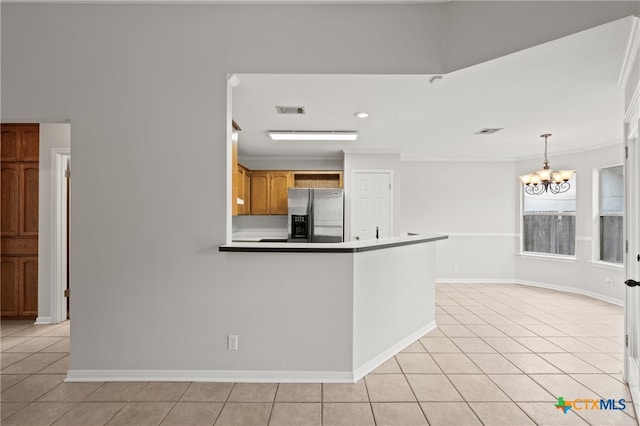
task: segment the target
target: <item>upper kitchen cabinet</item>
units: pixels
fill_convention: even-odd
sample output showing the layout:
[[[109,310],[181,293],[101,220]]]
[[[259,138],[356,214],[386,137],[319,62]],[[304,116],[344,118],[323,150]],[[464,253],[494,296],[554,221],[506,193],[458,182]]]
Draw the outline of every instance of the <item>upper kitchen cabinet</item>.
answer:
[[[293,186],[292,183],[292,174],[289,172],[272,172],[271,175],[270,188],[271,192],[270,196],[271,208],[271,214],[278,215],[288,215],[288,189]]]
[[[0,138],[1,145],[0,150],[2,161],[18,161],[39,162],[39,124],[2,124],[1,139]]]
[[[295,171],[293,173],[294,187],[299,188],[342,188],[343,184],[342,171]]]
[[[293,186],[292,172],[286,171],[252,171],[250,181],[250,210],[252,215],[286,215],[288,211],[288,188]]]

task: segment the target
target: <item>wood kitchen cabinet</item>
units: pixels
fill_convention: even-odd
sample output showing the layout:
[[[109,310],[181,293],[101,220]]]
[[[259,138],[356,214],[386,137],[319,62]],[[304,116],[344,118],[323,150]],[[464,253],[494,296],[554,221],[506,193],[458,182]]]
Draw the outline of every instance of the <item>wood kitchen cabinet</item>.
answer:
[[[238,171],[239,167],[238,162],[238,133],[241,129],[236,122],[232,120],[232,157],[231,166],[232,188],[232,215],[235,216],[239,213],[239,206],[237,202],[239,188]]]
[[[292,176],[291,172],[271,172],[270,189],[270,199],[271,207],[270,205],[271,214],[276,215],[288,215],[288,188],[292,187]]]
[[[251,172],[240,164],[238,164],[237,177],[237,198],[243,200],[243,204],[238,204],[237,209],[237,215],[246,215],[250,214],[250,180]]]
[[[293,174],[294,188],[343,188],[343,171],[316,171],[312,170],[310,171],[294,171]]]
[[[250,199],[250,210],[252,215],[286,215],[288,211],[288,188],[293,186],[292,172],[287,171],[252,171],[250,181]]]
[[[0,227],[2,238],[0,244],[1,291],[0,314],[3,318],[31,319],[37,317],[38,293],[38,226],[39,156],[39,124],[2,124],[1,129],[1,180],[2,193],[0,211]]]
[[[245,200],[244,211],[242,205],[238,205],[238,214],[267,215],[286,215],[288,211],[288,189],[293,187],[298,188],[343,188],[342,171],[276,171],[258,170],[250,171],[239,164],[238,171],[238,197]],[[243,178],[246,186],[244,199],[242,195]]]

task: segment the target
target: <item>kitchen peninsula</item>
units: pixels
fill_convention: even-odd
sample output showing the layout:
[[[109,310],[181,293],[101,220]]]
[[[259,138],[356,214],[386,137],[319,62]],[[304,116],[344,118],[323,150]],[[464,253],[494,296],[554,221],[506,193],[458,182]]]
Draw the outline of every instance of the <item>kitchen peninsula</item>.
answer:
[[[244,351],[264,354],[263,371],[244,372],[232,379],[238,381],[291,382],[355,382],[435,327],[435,268],[436,242],[448,236],[411,235],[403,237],[341,243],[284,243],[236,242],[220,246],[219,250],[225,253],[225,260],[237,269],[235,284],[242,288],[238,291],[254,307],[251,336],[243,339]]]

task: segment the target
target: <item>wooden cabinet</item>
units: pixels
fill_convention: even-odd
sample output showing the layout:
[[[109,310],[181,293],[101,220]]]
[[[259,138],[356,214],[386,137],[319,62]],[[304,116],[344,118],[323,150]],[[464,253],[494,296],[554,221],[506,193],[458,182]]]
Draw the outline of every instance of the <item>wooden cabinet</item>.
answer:
[[[266,215],[286,215],[288,211],[288,189],[293,187],[300,188],[342,188],[342,171],[271,171],[261,170],[251,171],[239,165],[238,174],[238,197],[244,199],[244,211],[240,205],[238,208],[238,214]],[[243,178],[245,183],[244,198],[241,195]]]
[[[288,188],[292,187],[292,173],[287,171],[252,171],[250,181],[250,212],[254,215],[286,215],[288,210]]]
[[[342,171],[295,171],[293,172],[294,187],[299,188],[343,188],[343,175]]]
[[[0,137],[0,155],[2,161],[22,161],[39,162],[39,124],[3,124]]]
[[[37,317],[38,291],[38,245],[39,137],[39,126],[35,124],[2,124],[1,129],[0,145],[1,151],[1,186],[0,227],[2,238],[0,246],[1,282],[1,294],[0,313],[3,318],[33,318]]]
[[[251,172],[242,165],[238,164],[237,178],[238,186],[237,184],[238,191],[237,198],[242,200],[243,204],[238,204],[237,215],[247,215],[251,213],[250,208],[250,180]]]
[[[290,172],[272,172],[270,182],[270,204],[271,202],[270,210],[272,215],[286,215],[288,212],[288,188],[292,187],[292,176]]]

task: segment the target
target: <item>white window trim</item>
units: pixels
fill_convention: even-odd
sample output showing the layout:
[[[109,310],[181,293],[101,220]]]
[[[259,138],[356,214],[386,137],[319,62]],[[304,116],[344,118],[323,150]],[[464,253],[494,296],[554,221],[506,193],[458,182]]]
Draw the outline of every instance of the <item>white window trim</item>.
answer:
[[[523,259],[551,261],[565,263],[574,263],[578,260],[576,256],[565,255],[545,253],[530,252],[526,252],[522,251],[519,255]]]
[[[566,263],[575,263],[577,260],[577,242],[579,238],[576,234],[575,247],[575,251],[574,255],[565,255],[548,253],[530,252],[524,250],[524,219],[525,215],[543,215],[576,216],[577,212],[541,212],[537,213],[533,212],[529,214],[524,212],[524,184],[519,181],[520,195],[520,199],[519,203],[520,209],[520,216],[519,220],[520,228],[520,239],[518,256],[524,259],[539,260],[548,260]]]
[[[620,271],[620,272],[624,271],[624,265],[623,263],[619,263],[609,262],[598,260],[593,260],[589,262],[595,267],[603,269],[613,270]]]
[[[591,263],[597,266],[607,269],[624,269],[624,261],[619,263],[615,262],[609,262],[601,260],[601,254],[600,250],[601,240],[600,216],[622,216],[624,221],[624,213],[616,214],[606,214],[602,215],[600,209],[601,184],[600,175],[603,169],[622,166],[624,171],[624,163],[616,163],[614,164],[601,166],[593,169],[593,210],[592,227],[593,231],[592,258]]]

